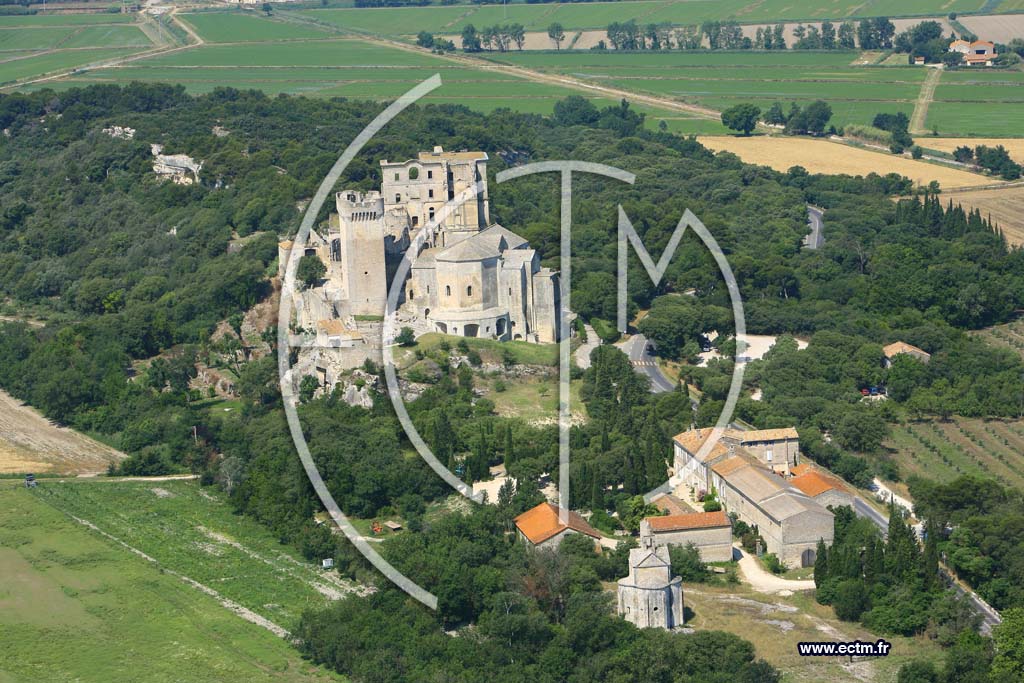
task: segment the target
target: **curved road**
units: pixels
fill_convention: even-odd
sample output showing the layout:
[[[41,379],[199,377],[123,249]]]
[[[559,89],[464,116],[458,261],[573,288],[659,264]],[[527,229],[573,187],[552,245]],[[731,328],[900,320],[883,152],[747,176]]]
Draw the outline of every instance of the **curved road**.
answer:
[[[650,353],[650,345],[646,337],[640,334],[636,334],[626,341],[616,344],[627,356],[637,372],[647,376],[650,380],[652,393],[661,393],[675,391],[676,383],[672,382],[661,370],[656,360]]]
[[[811,229],[811,233],[804,238],[804,245],[809,249],[818,249],[824,244],[823,229],[823,210],[817,208],[810,205],[807,206],[808,216],[808,223]]]

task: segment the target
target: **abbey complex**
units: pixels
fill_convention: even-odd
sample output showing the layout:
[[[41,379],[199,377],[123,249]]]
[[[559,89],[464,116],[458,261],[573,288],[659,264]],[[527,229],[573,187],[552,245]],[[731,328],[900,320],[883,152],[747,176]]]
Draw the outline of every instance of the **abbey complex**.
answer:
[[[398,325],[411,327],[417,336],[432,332],[468,337],[548,343],[558,342],[559,273],[541,266],[539,255],[524,238],[490,220],[486,173],[487,153],[467,151],[449,152],[437,147],[405,162],[381,161],[382,181],[380,192],[344,190],[336,194],[336,209],[325,228],[312,231],[304,255],[319,257],[327,271],[320,284],[303,291],[295,325],[315,335],[324,361],[334,359],[343,367],[353,367],[367,358],[379,358],[381,327],[388,296],[404,257],[411,261],[397,290]],[[280,263],[285,264],[293,243],[280,243]],[[331,375],[322,362],[320,376]]]

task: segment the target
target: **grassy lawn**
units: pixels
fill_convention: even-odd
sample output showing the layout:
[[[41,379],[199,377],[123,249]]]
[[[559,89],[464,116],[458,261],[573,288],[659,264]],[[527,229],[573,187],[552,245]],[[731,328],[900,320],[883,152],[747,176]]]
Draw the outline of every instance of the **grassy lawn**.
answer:
[[[506,387],[500,392],[494,390],[498,380],[491,380],[486,385],[489,389],[488,398],[494,401],[496,411],[500,416],[519,418],[532,423],[554,423],[557,419],[559,398],[557,377],[544,379],[500,380]],[[570,405],[574,422],[586,420],[586,411],[579,395],[583,380],[573,380],[570,384]]]
[[[520,341],[501,342],[489,339],[457,337],[438,333],[428,333],[418,338],[416,347],[427,353],[440,349],[442,341],[446,342],[454,353],[459,353],[457,345],[464,340],[468,347],[480,354],[483,361],[489,363],[502,363],[504,351],[508,351],[512,356],[515,363],[532,365],[555,366],[558,361],[558,344],[536,344]]]
[[[340,681],[344,680],[306,663],[288,643],[263,628],[239,618],[213,599],[75,522],[26,489],[0,481],[0,619],[3,645],[0,649],[0,681],[76,681],[102,683],[107,681],[188,682],[239,680],[258,682]],[[93,482],[94,487],[117,486]],[[53,487],[55,483],[44,482],[40,487]]]
[[[718,587],[686,583],[683,588],[684,602],[688,612],[693,612],[686,625],[693,628],[723,630],[739,634],[754,644],[757,655],[783,670],[783,680],[788,682],[849,681],[895,681],[898,668],[907,661],[939,655],[939,647],[925,638],[885,637],[893,646],[890,656],[876,659],[858,659],[851,665],[846,658],[810,658],[798,656],[797,642],[829,640],[857,640],[873,642],[879,638],[858,625],[837,620],[831,608],[817,604],[810,592],[798,593],[788,597],[759,594],[743,586]]]
[[[353,587],[333,573],[324,573],[315,565],[299,556],[289,547],[281,545],[270,531],[248,518],[235,515],[223,496],[215,490],[202,488],[194,481],[127,482],[95,480],[45,483],[35,491],[39,499],[55,508],[88,521],[127,544],[153,557],[159,564],[212,588],[222,595],[290,631],[304,609],[318,607]]]

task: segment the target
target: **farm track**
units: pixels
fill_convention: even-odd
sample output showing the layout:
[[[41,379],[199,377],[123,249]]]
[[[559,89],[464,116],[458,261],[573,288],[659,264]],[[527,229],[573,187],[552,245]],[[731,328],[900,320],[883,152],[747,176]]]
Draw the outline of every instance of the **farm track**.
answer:
[[[925,127],[929,107],[934,98],[936,88],[941,78],[943,71],[941,67],[935,67],[930,69],[921,88],[920,94],[916,101],[910,124],[910,133],[913,135],[920,135],[926,133]]]
[[[193,44],[157,47],[128,55],[77,66],[38,76],[16,80],[0,87],[0,92],[4,92],[27,85],[49,82],[62,79],[84,69],[90,69],[111,68],[142,59],[171,54],[201,46],[206,42],[189,26],[177,16],[178,7],[170,11],[171,20],[197,42]]]

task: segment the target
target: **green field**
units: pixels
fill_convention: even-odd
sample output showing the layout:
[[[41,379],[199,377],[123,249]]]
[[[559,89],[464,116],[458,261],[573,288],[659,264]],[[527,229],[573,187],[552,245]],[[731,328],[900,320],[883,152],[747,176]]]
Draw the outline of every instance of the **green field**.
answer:
[[[11,27],[15,28],[49,26],[76,26],[100,24],[117,24],[132,23],[137,19],[133,14],[110,13],[96,14],[45,14],[14,16],[0,16],[0,28],[6,28]]]
[[[101,480],[90,482],[45,483],[36,494],[49,505],[93,523],[102,530],[152,557],[163,566],[215,589],[220,595],[247,608],[287,630],[291,630],[304,609],[322,606],[330,599],[353,589],[352,584],[339,578],[336,573],[323,573],[316,566],[296,555],[292,549],[281,545],[273,534],[249,518],[237,516],[217,491],[201,489],[194,481],[130,482],[109,482]]]
[[[58,72],[134,53],[138,49],[122,48],[120,49],[90,49],[57,51],[26,57],[20,59],[0,62],[0,84],[26,78],[41,76],[53,72]]]
[[[949,481],[962,474],[970,474],[998,480],[1007,485],[1015,487],[1024,486],[1024,422],[988,421],[958,417],[948,422],[932,421],[912,422],[894,427],[892,434],[885,444],[899,465],[904,478],[912,475],[923,476],[940,481]]]
[[[826,0],[797,7],[789,0],[660,0],[635,0],[609,3],[510,4],[506,7],[494,5],[465,5],[404,8],[303,10],[305,16],[346,29],[386,35],[412,35],[422,30],[446,33],[457,32],[470,23],[479,28],[490,25],[515,22],[523,25],[527,31],[542,31],[553,22],[560,22],[566,30],[605,28],[610,22],[634,20],[640,23],[669,22],[678,25],[692,25],[711,20],[735,20],[747,23],[790,20],[841,19],[858,17],[946,15],[950,12],[977,12],[986,5],[985,0],[953,0],[943,3],[932,0]]]
[[[303,661],[287,642],[263,628],[238,617],[209,596],[74,521],[46,503],[44,498],[10,482],[0,485],[0,577],[0,680],[6,682],[67,681],[98,683],[125,681],[204,683],[208,681],[293,682],[342,680]],[[108,481],[82,484],[110,491]],[[45,480],[40,487],[57,485]]]
[[[879,111],[911,113],[925,75],[922,69],[910,67],[858,67],[849,65],[857,54],[850,52],[811,54],[799,52],[757,54],[738,52],[709,53],[678,52],[645,54],[545,53],[520,53],[503,56],[501,61],[552,73],[558,73],[626,90],[648,93],[721,110],[741,102],[753,102],[765,110],[778,100],[787,108],[792,100],[803,106],[818,98],[828,101],[834,111],[833,123],[838,126],[854,123],[868,124]]]
[[[261,16],[253,12],[208,12],[182,15],[182,19],[192,26],[204,41],[212,43],[255,42],[283,40],[298,40],[330,37],[328,33],[312,28],[272,20]]]

